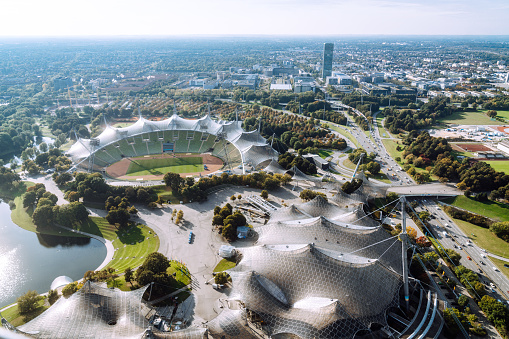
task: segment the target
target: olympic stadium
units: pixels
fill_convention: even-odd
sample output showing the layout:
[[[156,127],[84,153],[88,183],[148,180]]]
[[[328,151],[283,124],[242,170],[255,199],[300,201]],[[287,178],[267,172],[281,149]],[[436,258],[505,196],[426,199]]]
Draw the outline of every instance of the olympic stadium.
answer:
[[[157,121],[152,121],[141,117],[129,127],[117,128],[107,125],[105,129],[99,136],[90,139],[78,138],[75,144],[68,150],[67,155],[75,162],[75,168],[90,171],[101,171],[116,176],[127,174],[129,165],[133,163],[139,167],[146,167],[149,171],[156,159],[145,159],[149,156],[158,156],[160,162],[176,157],[193,157],[193,159],[181,159],[185,163],[190,164],[197,161],[205,168],[199,166],[194,169],[184,170],[184,174],[208,174],[222,168],[228,169],[239,168],[243,174],[248,171],[258,169],[273,160],[277,158],[278,154],[257,131],[246,132],[242,129],[240,121],[215,121],[208,114],[202,118],[194,120],[184,119],[175,114],[168,119]],[[118,172],[118,166],[112,169],[111,165],[125,161],[125,172]],[[222,159],[218,169],[218,161],[214,162],[214,158]],[[148,173],[161,177],[164,173]],[[167,160],[170,168],[173,160]],[[202,155],[208,154],[209,158]]]

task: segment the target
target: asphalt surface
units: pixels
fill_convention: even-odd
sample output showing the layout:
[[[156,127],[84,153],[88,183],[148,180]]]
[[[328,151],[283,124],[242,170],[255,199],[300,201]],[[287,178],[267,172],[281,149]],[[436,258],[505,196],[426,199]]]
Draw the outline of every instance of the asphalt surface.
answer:
[[[452,249],[459,253],[462,257],[460,263],[467,268],[477,273],[480,278],[480,281],[484,283],[489,294],[496,299],[503,301],[509,300],[509,281],[502,272],[500,272],[489,258],[490,254],[475,244],[471,240],[454,222],[443,210],[436,202],[429,199],[423,199],[420,205],[416,208],[416,212],[426,210],[434,217],[429,222],[432,226],[434,235],[443,247]],[[495,288],[491,288],[490,283],[494,284]]]

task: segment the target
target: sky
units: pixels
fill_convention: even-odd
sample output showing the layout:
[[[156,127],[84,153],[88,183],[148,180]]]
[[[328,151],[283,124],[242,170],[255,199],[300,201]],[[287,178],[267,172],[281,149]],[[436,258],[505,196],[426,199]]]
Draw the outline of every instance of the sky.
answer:
[[[70,36],[89,35],[94,36],[139,35],[374,35],[509,35],[509,0],[177,0],[35,0],[0,0],[0,36]]]

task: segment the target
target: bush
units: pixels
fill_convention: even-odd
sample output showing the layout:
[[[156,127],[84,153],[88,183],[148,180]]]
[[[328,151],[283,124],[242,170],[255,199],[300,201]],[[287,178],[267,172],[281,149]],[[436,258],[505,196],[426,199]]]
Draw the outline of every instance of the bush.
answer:
[[[79,290],[78,284],[76,281],[65,286],[62,290],[62,295],[66,298],[68,298],[77,291]]]
[[[476,214],[458,209],[454,207],[445,205],[444,207],[444,211],[449,214],[453,218],[463,220],[478,226],[485,228],[489,228],[493,221],[490,219],[481,215]]]
[[[48,302],[52,305],[58,300],[59,296],[58,292],[55,290],[49,290],[48,295]]]
[[[25,315],[30,313],[37,309],[39,305],[39,301],[43,299],[43,297],[38,295],[36,291],[32,290],[26,293],[18,298],[17,301],[18,310],[21,315]]]
[[[502,239],[507,242],[509,242],[509,222],[497,222],[489,226],[490,231],[491,231],[498,237]]]

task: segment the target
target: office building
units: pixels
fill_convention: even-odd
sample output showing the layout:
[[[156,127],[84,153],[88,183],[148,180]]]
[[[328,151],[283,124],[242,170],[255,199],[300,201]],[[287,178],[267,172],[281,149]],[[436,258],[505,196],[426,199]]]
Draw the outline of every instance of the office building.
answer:
[[[322,78],[325,80],[327,77],[332,75],[332,64],[333,56],[334,44],[332,43],[324,43],[323,61]]]

